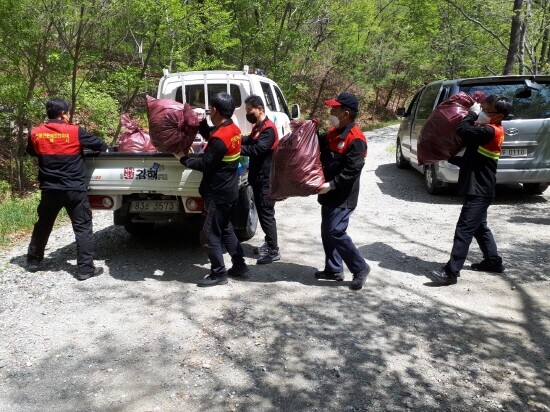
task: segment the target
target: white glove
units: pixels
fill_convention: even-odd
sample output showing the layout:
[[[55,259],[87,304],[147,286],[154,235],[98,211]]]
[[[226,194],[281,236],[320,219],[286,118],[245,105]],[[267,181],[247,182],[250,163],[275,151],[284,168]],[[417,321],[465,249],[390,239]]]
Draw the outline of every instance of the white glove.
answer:
[[[476,101],[469,109],[469,111],[471,111],[479,115],[479,114],[481,111],[481,104],[477,102]]]
[[[325,182],[319,191],[318,194],[324,194],[328,193],[331,189],[330,183],[326,182],[326,184]]]
[[[187,155],[183,152],[179,152],[177,153],[173,153],[174,157],[176,157],[178,160]]]

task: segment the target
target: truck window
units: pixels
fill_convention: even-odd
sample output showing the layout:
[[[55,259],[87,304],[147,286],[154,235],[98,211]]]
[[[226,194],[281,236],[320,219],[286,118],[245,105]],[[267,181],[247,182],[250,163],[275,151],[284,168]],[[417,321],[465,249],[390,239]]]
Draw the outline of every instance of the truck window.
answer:
[[[421,96],[418,106],[416,118],[419,119],[427,119],[429,115],[433,110],[435,101],[440,89],[440,83],[428,86],[427,86]]]
[[[204,84],[185,85],[186,101],[193,108],[199,107],[207,110],[205,106],[204,89]],[[221,92],[227,92],[227,83],[221,83],[219,84],[208,84],[207,88],[209,102],[215,94]],[[238,85],[230,84],[230,94],[233,98],[236,107],[240,107],[242,104],[241,91]],[[175,100],[179,102],[182,102],[181,86],[176,89]]]
[[[284,112],[290,119],[290,113],[287,105],[283,95],[280,89],[276,86],[274,86],[275,93],[280,111]]]
[[[273,94],[269,83],[265,82],[260,82],[263,92],[264,96],[267,106],[268,109],[272,111],[276,111],[275,102]]]

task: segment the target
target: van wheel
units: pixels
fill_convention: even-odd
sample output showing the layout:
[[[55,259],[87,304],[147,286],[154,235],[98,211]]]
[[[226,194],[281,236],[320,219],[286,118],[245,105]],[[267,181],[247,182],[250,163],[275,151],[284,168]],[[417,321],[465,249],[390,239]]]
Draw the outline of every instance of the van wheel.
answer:
[[[523,183],[522,185],[525,192],[529,194],[537,195],[542,194],[549,187],[549,183]]]
[[[238,204],[236,210],[233,215],[234,230],[237,237],[240,241],[245,241],[251,239],[254,235],[256,231],[258,222],[258,215],[254,201],[253,188],[248,185],[240,190]]]
[[[397,168],[402,169],[404,169],[410,167],[410,163],[409,162],[403,155],[400,139],[398,138],[396,142],[396,164]]]
[[[429,194],[433,195],[437,195],[445,193],[447,188],[444,185],[442,181],[438,179],[435,171],[435,167],[433,165],[429,165],[424,167],[424,177],[426,189]]]

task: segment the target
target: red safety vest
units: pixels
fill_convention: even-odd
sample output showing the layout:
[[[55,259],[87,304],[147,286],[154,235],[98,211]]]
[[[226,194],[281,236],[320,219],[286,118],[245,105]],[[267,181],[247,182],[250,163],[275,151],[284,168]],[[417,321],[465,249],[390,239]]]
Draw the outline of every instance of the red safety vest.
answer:
[[[257,140],[263,131],[271,127],[274,131],[275,137],[275,139],[271,148],[271,150],[274,150],[277,146],[279,141],[278,132],[276,126],[270,119],[266,117],[261,125],[261,128],[258,128],[258,124],[254,124],[250,135],[250,139]]]
[[[212,135],[211,137],[216,137],[223,141],[227,148],[227,152],[223,158],[223,162],[232,162],[240,158],[241,146],[241,131],[238,126],[233,123],[224,126],[220,126]]]
[[[344,153],[349,145],[356,139],[360,139],[366,143],[367,141],[365,136],[363,132],[357,126],[353,126],[345,138],[341,138],[336,128],[332,128],[327,134],[326,138],[329,149],[333,152],[340,153]],[[367,151],[365,151],[365,158],[367,155]]]
[[[31,139],[35,152],[39,155],[77,155],[81,153],[81,147],[78,130],[80,126],[54,122],[49,122],[34,128],[31,132]]]
[[[494,136],[492,140],[488,143],[482,146],[478,146],[478,153],[484,156],[495,160],[499,159],[502,149],[501,149],[504,138],[504,130],[502,125],[486,124],[494,129]]]

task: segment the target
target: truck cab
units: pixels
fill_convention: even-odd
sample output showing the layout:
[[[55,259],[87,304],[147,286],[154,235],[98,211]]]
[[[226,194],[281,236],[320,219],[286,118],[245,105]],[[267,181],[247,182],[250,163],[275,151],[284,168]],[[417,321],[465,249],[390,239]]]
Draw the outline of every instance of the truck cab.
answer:
[[[197,71],[177,73],[170,73],[165,69],[164,75],[160,80],[157,93],[157,98],[166,98],[183,103],[187,102],[192,108],[200,108],[208,111],[209,102],[214,95],[220,92],[226,92],[233,97],[236,108],[232,118],[244,135],[250,134],[252,126],[246,119],[246,111],[244,101],[247,97],[253,94],[261,97],[263,101],[266,115],[276,124],[280,138],[290,131],[290,121],[300,117],[299,105],[293,104],[290,110],[283,94],[276,82],[260,74],[250,74],[248,66],[245,66],[242,71],[225,71],[221,70],[209,71]]]

